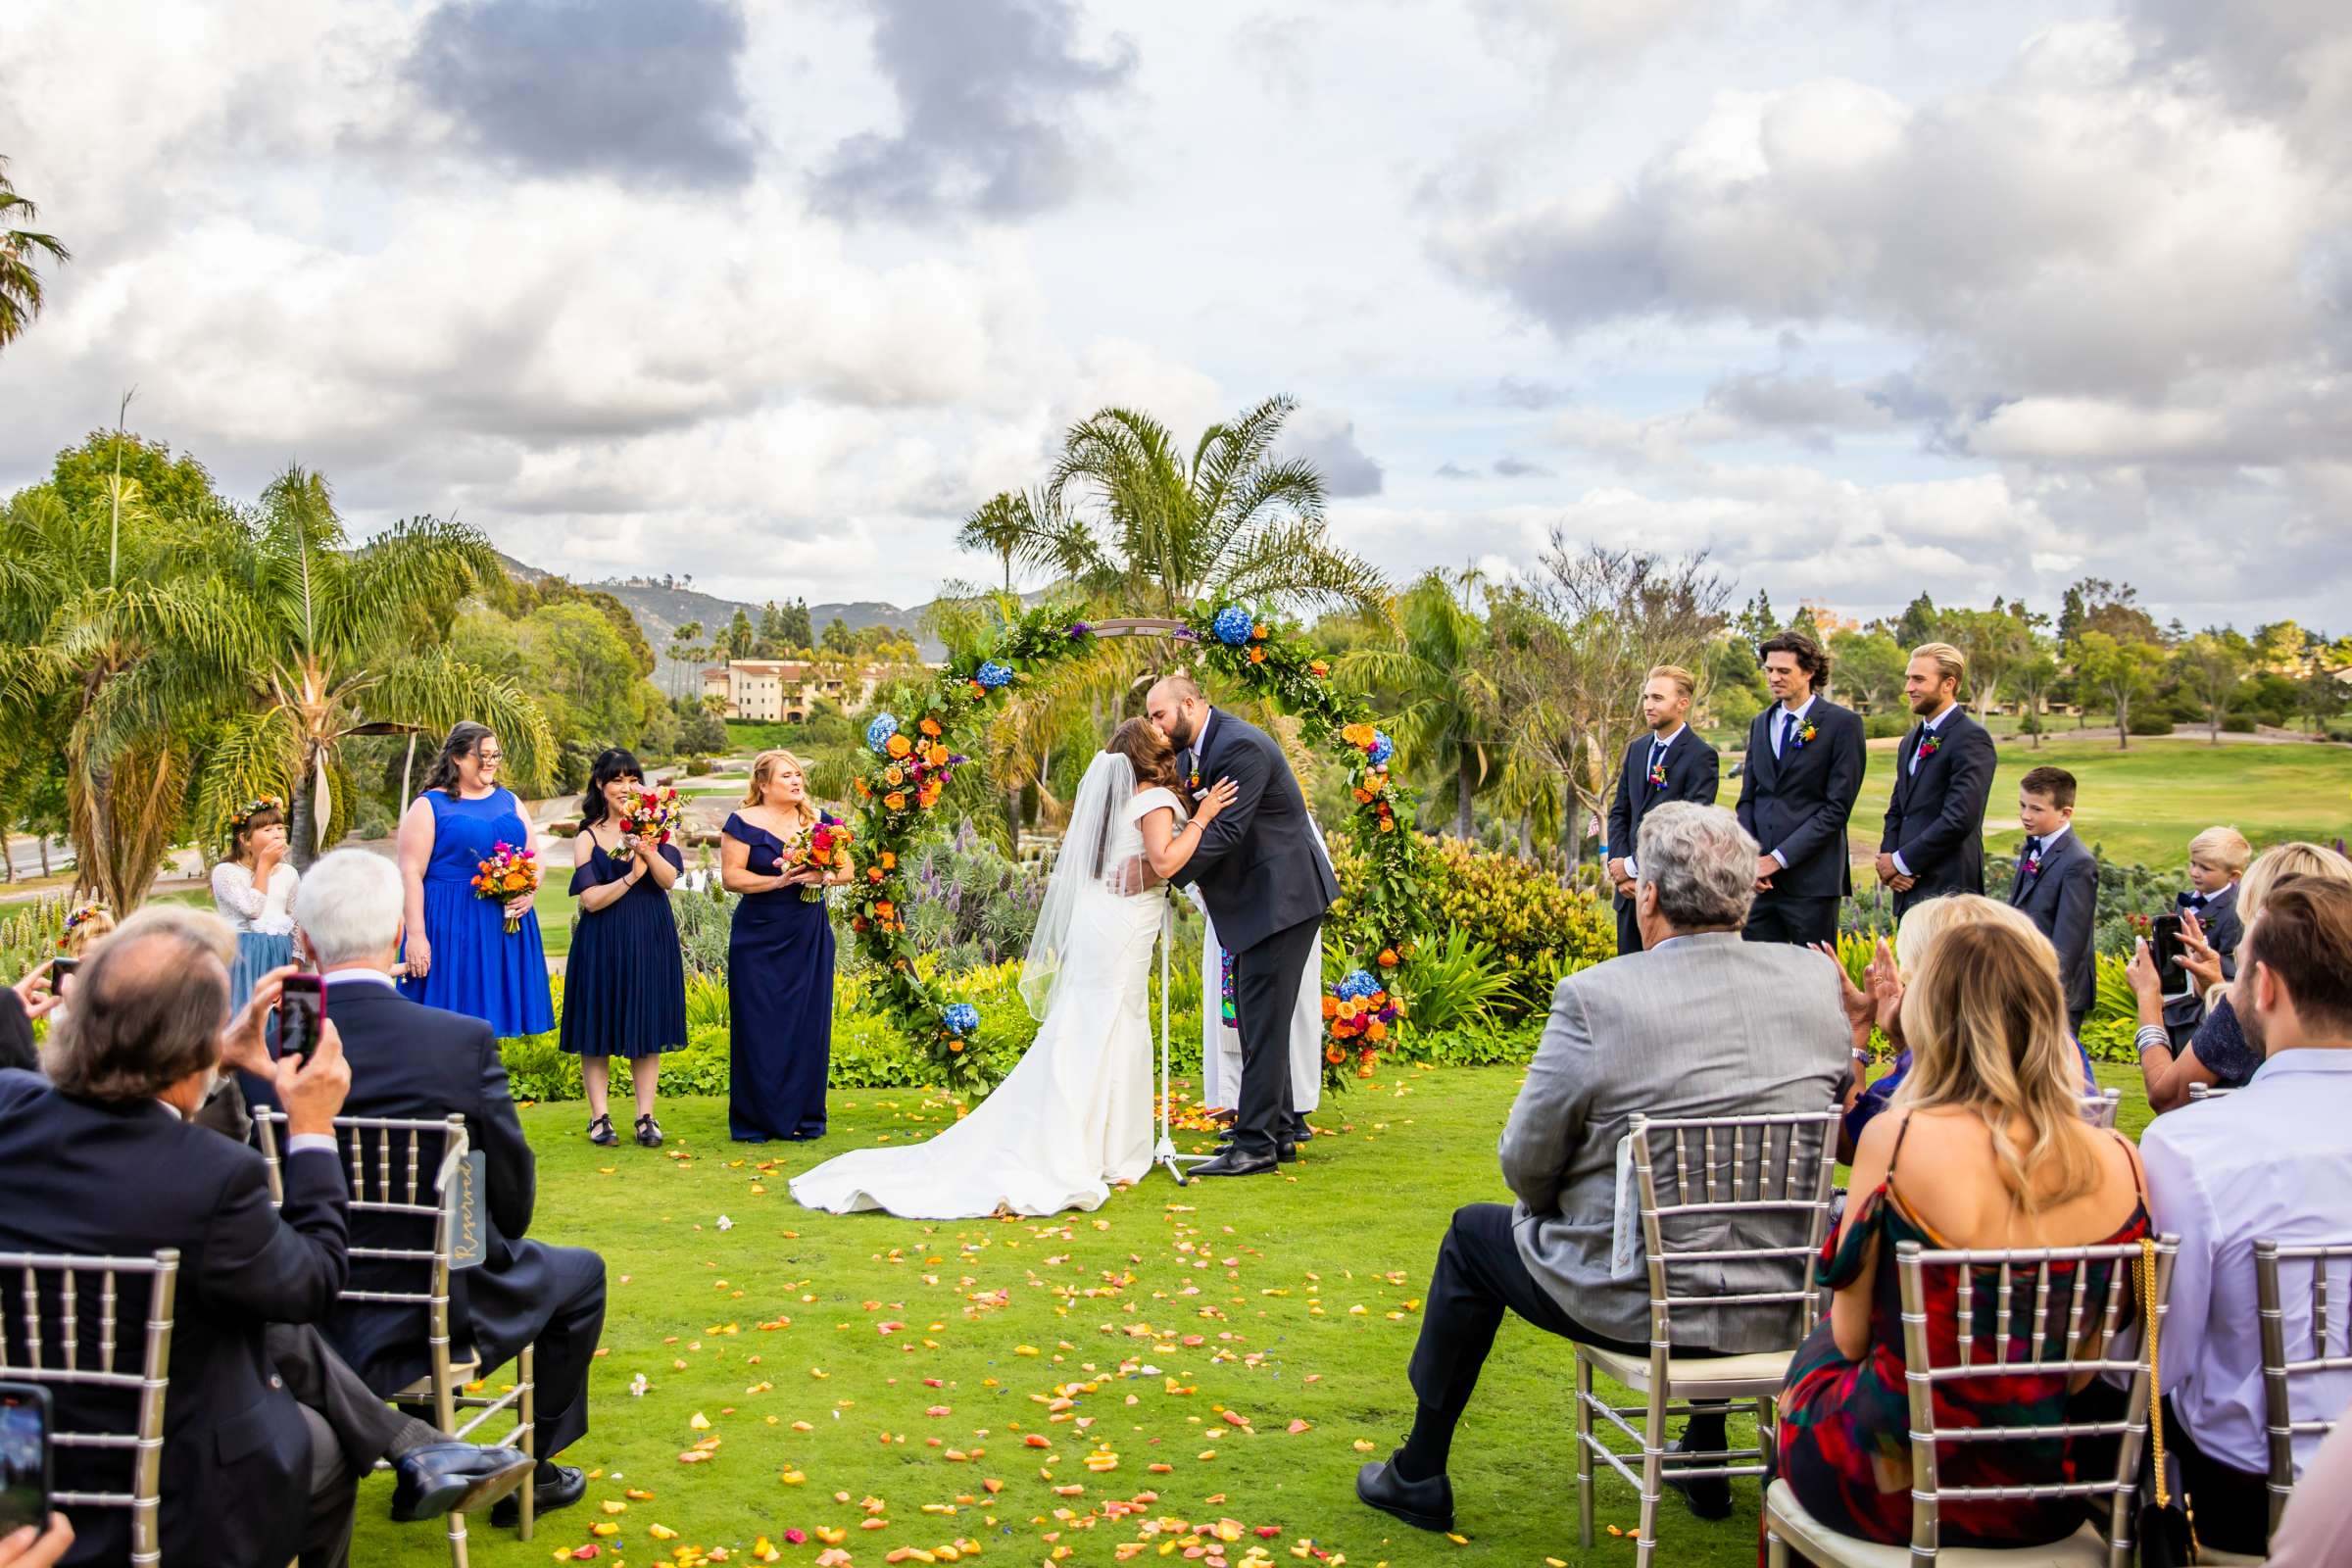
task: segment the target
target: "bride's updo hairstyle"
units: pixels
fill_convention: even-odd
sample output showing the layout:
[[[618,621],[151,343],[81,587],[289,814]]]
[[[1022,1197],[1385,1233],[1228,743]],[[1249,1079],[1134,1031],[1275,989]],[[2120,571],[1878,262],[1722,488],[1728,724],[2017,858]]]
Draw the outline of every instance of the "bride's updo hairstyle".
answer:
[[[1105,751],[1128,758],[1133,766],[1140,789],[1157,785],[1176,790],[1180,785],[1174,749],[1164,735],[1147,719],[1135,716],[1122,722],[1109,740]]]

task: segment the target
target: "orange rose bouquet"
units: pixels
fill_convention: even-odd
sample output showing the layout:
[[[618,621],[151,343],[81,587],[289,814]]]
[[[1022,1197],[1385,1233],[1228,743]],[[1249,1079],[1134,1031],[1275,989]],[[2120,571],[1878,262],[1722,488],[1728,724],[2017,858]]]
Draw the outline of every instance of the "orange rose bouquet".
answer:
[[[500,840],[496,845],[492,856],[477,862],[477,871],[471,884],[476,896],[502,905],[514,898],[536,892],[540,884],[541,871],[533,851],[527,847],[518,848]],[[512,936],[519,930],[520,916],[509,912],[505,919],[505,931]]]

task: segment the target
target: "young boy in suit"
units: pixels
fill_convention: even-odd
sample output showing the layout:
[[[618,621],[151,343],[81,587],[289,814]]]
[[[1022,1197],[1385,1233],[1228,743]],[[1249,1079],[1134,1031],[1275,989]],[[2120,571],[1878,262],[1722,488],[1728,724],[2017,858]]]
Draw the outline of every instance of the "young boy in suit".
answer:
[[[2047,765],[2032,769],[2020,782],[2020,821],[2028,837],[2022,847],[2010,896],[2011,905],[2024,910],[2055,946],[2070,1024],[2077,1036],[2096,997],[2094,932],[2096,913],[2097,866],[2095,858],[2070,830],[2077,800],[2077,779],[2066,770]]]
[[[2189,843],[2189,890],[2177,895],[2180,913],[2196,919],[2206,942],[2221,958],[2226,979],[2234,977],[2234,953],[2243,932],[2235,906],[2236,890],[2252,855],[2248,841],[2232,827],[2213,826],[2196,835]],[[2167,1002],[2164,1012],[2167,1030],[2177,1051],[2186,1043],[2206,1015],[2206,1001],[2201,995]]]

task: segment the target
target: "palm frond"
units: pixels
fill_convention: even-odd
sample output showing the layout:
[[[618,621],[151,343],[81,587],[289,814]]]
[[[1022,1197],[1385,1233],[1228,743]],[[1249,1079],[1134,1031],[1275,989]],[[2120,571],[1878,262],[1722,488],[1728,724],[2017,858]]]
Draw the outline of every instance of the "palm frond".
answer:
[[[267,794],[291,801],[295,770],[301,761],[303,738],[299,716],[282,705],[231,714],[214,726],[204,739],[196,794],[191,813],[194,829],[200,836],[214,832],[239,805]]]
[[[488,724],[498,735],[518,790],[542,786],[548,781],[555,757],[555,742],[547,719],[539,705],[513,681],[449,656],[445,651],[400,661],[353,695],[359,718],[418,725],[439,735],[464,718]]]

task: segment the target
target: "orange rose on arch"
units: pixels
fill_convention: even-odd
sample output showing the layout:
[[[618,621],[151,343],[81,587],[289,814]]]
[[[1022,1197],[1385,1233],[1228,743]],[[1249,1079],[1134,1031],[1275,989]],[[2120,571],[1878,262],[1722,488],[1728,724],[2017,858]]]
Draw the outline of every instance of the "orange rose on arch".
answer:
[[[886,749],[889,755],[894,758],[906,758],[910,752],[913,744],[903,734],[893,734],[887,742]]]
[[[942,728],[936,720],[927,716],[919,720],[918,727],[919,731],[927,737],[938,738],[942,733]]]
[[[904,792],[894,791],[884,797],[884,806],[893,811],[905,809],[906,798]],[[1389,825],[1384,819],[1384,829]]]
[[[879,858],[882,868],[886,870],[895,869],[897,862],[895,852],[883,851]]]

